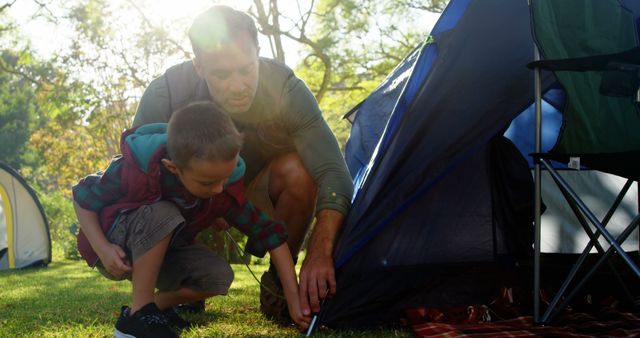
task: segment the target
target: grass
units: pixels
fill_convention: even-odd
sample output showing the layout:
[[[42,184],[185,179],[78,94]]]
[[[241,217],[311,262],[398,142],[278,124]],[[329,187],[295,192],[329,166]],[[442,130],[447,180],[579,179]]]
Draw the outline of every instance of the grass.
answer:
[[[130,303],[130,285],[129,281],[115,282],[102,277],[98,272],[87,267],[84,262],[56,258],[47,268],[33,268],[24,270],[0,272],[0,337],[112,337],[114,324],[121,305]],[[244,265],[233,265],[236,277],[228,295],[207,300],[205,313],[190,316],[188,319],[196,323],[195,327],[182,332],[180,337],[296,337],[303,336],[295,328],[279,326],[263,317],[259,310],[259,286]],[[412,333],[407,330],[394,329],[362,331],[349,330],[345,331],[337,331],[323,328],[316,333],[315,337],[411,337]],[[250,266],[258,277],[268,268],[265,263]]]

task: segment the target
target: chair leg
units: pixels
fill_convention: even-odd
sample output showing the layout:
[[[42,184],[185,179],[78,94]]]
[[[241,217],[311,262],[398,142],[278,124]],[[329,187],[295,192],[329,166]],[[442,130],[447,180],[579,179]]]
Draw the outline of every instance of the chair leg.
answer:
[[[580,210],[596,228],[608,242],[618,253],[640,279],[640,269],[633,261],[616,240],[603,226],[594,215],[571,188],[567,184],[550,165],[545,159],[541,159],[541,162],[547,167],[548,171],[556,183],[564,189],[570,194],[572,199]]]
[[[590,239],[590,241],[583,251],[577,263],[567,279],[571,280],[590,252],[593,247],[595,246],[599,254],[604,254],[605,250],[598,241],[600,234],[599,232],[594,233],[589,226],[584,216],[571,197],[568,191],[567,191],[560,186],[559,187],[568,204],[571,208],[583,229]],[[617,196],[616,199],[601,222],[605,228],[634,181],[628,179],[627,181]],[[618,272],[610,261],[606,261],[608,266],[621,287],[625,292],[629,299],[633,299],[631,293],[626,286]],[[562,288],[558,293],[560,296],[564,294],[564,288]]]
[[[553,320],[559,313],[563,309],[569,304],[580,290],[590,279],[593,275],[615,250],[615,249],[612,245],[604,254],[573,289],[562,303],[557,307],[555,312],[551,316],[552,307],[550,306],[541,322],[547,323]],[[625,230],[617,239],[619,242],[624,242],[628,237],[640,224],[640,215],[637,215]]]
[[[540,159],[541,164],[545,166],[576,216],[581,225],[589,237],[590,241],[572,268],[563,284],[552,300],[544,314],[540,323],[544,324],[550,322],[558,313],[562,311],[584,284],[605,260],[616,279],[629,299],[633,302],[633,296],[614,267],[611,262],[606,259],[615,248],[623,256],[628,256],[623,252],[619,246],[628,236],[621,236],[612,242],[607,236],[613,237],[604,229],[634,181],[628,180],[604,218],[602,222],[598,222],[597,219],[565,182],[545,159]],[[595,246],[599,253],[604,255],[581,282],[576,286],[572,292],[559,307],[558,304],[591,250]],[[607,239],[611,246],[606,253],[598,241],[598,237],[602,234]],[[633,229],[637,226],[636,219],[626,228],[623,234],[627,232],[630,234]],[[635,273],[638,267],[632,261],[624,259]],[[595,234],[589,226],[585,217],[588,217],[597,229]]]

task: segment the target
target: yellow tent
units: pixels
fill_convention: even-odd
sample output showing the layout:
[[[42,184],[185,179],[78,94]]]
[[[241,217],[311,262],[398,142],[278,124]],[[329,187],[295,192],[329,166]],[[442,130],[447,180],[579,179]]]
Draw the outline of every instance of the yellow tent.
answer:
[[[51,244],[48,223],[42,207],[35,193],[17,172],[4,163],[0,162],[0,270],[23,268],[38,265],[47,265],[51,260]]]

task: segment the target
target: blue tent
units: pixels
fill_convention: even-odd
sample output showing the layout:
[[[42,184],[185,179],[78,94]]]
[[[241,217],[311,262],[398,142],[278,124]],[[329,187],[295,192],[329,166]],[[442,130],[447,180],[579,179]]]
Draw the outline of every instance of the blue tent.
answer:
[[[534,59],[528,0],[451,0],[426,41],[403,61],[369,97],[347,115],[353,124],[346,150],[346,159],[356,186],[353,203],[334,253],[339,292],[322,307],[319,323],[336,327],[372,326],[397,321],[403,309],[428,303],[434,305],[468,304],[486,296],[490,289],[481,289],[483,275],[494,288],[496,277],[488,271],[516,271],[518,259],[530,254],[532,239],[532,182],[525,157],[501,136],[506,132],[524,155],[531,151],[534,87],[533,72],[525,66]],[[546,72],[541,75],[544,97],[544,147],[548,149],[554,146],[562,121],[559,111],[565,99],[552,73]],[[632,1],[622,1],[626,7],[640,7]]]

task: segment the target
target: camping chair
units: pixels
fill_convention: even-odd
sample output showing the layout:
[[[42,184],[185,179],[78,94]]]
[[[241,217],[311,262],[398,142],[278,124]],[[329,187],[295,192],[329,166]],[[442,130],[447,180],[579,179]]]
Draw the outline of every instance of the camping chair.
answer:
[[[534,276],[534,321],[543,324],[549,323],[559,314],[600,267],[606,263],[628,296],[632,297],[615,268],[608,259],[616,252],[632,270],[634,276],[640,279],[640,269],[636,261],[620,247],[640,223],[640,215],[636,215],[622,233],[615,238],[605,227],[631,185],[640,178],[640,112],[638,108],[640,77],[640,50],[637,46],[638,37],[634,14],[621,6],[618,0],[530,0],[533,35],[537,45],[536,61],[528,65],[535,70],[536,124],[536,149],[534,155],[536,186]],[[547,170],[562,193],[590,240],[541,318],[540,313],[541,179],[541,169]],[[550,160],[563,161],[579,171],[581,164],[590,169],[602,171],[629,178],[603,220],[598,219],[582,200],[550,164]],[[566,100],[563,115],[563,129],[553,149],[547,153],[541,153],[541,94],[540,75],[541,69],[553,71],[556,78],[565,90]],[[594,246],[600,255],[598,260],[572,290],[568,289]],[[602,236],[610,248],[605,249],[599,241]]]

